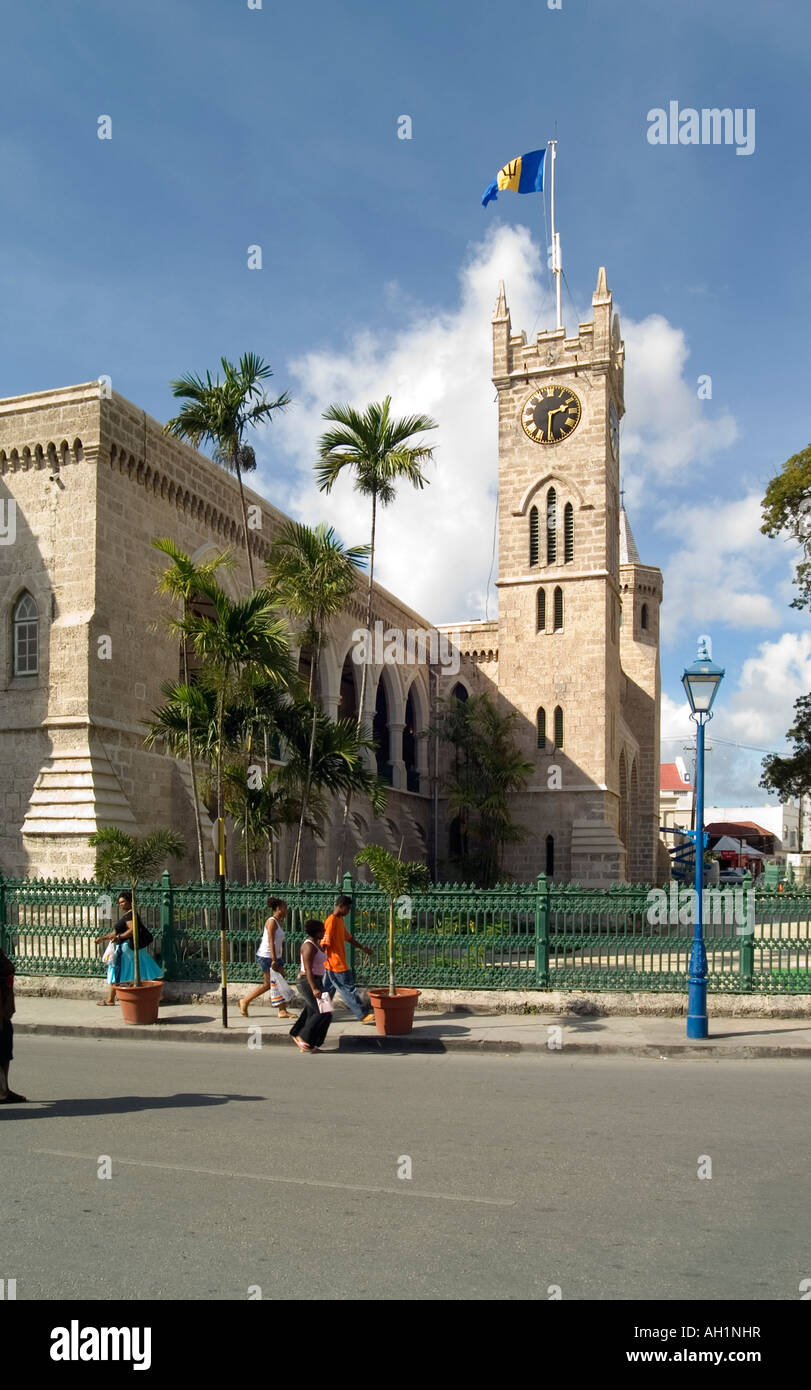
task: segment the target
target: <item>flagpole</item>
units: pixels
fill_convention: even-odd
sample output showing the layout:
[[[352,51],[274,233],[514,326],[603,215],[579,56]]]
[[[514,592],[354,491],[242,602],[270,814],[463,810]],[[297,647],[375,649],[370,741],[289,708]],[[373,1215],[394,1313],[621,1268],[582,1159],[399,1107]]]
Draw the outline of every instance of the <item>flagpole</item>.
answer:
[[[560,245],[560,239],[555,227],[555,169],[557,140],[548,141],[548,145],[551,150],[551,215],[553,272],[555,276],[556,295],[557,329],[563,328],[561,302],[561,275],[562,271]]]

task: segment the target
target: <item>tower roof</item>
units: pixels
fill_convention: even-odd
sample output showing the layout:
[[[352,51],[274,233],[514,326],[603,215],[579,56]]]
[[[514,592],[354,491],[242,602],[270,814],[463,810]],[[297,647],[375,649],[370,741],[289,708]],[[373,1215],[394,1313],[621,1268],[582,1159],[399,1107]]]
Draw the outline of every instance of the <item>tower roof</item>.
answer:
[[[498,298],[492,318],[493,322],[510,318],[506,300],[504,280],[500,280],[498,290]]]
[[[630,526],[626,510],[623,505],[620,510],[619,525],[620,553],[619,551],[620,564],[640,564],[641,562],[639,554]]]

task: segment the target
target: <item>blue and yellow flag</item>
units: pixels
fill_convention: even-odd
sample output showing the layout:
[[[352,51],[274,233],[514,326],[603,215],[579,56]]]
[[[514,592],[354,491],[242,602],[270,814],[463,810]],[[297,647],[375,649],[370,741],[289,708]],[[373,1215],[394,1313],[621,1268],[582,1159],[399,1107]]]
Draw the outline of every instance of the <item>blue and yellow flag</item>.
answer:
[[[489,201],[496,200],[499,191],[509,190],[523,194],[543,191],[543,175],[545,150],[538,150],[516,157],[504,166],[482,196],[482,206],[486,207]]]

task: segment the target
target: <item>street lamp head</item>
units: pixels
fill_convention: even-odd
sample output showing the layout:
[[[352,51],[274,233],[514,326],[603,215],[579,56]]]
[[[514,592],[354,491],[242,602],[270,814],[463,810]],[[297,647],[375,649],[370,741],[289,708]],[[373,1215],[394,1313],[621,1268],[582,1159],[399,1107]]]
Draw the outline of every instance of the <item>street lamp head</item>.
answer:
[[[711,660],[699,658],[692,665],[685,669],[682,679],[685,691],[693,714],[709,714],[720,683],[726,671]]]

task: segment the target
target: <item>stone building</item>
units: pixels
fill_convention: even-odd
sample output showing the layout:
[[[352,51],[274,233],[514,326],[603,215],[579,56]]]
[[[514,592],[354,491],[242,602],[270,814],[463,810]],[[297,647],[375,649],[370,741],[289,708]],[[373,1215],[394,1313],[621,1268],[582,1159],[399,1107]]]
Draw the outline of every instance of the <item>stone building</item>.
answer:
[[[513,332],[502,286],[493,320],[494,378],[499,400],[499,617],[494,620],[438,628],[376,585],[373,621],[383,630],[428,634],[427,645],[390,664],[372,648],[364,714],[378,741],[377,766],[392,788],[382,818],[360,800],[352,806],[348,855],[370,838],[410,857],[446,862],[454,836],[445,807],[442,757],[425,733],[436,698],[489,691],[518,716],[517,737],[535,769],[526,792],[516,797],[515,813],[529,834],[506,862],[513,876],[526,880],[541,870],[592,884],[657,877],[660,572],[640,562],[619,494],[619,421],[623,412],[623,344],[602,269],[593,300],[593,320],[568,339],[564,330],[540,333],[533,344]],[[115,824],[134,832],[171,824],[183,832],[190,850],[183,871],[195,874],[191,785],[184,764],[143,744],[144,724],[162,700],[162,684],[179,676],[179,647],[166,628],[167,602],[155,593],[163,560],[150,541],[168,535],[198,562],[230,545],[238,563],[221,580],[236,595],[249,587],[237,483],[213,462],[174,438],[102,381],[0,401],[0,754],[3,770],[0,873],[90,876],[94,859],[86,838],[98,825]],[[321,702],[332,717],[356,712],[361,672],[353,656],[365,611],[362,579],[350,608],[332,628],[320,669]],[[248,488],[250,541],[259,569],[285,516]],[[305,846],[303,877],[332,878],[335,865],[335,829]],[[453,645],[457,672],[435,650],[439,635]],[[279,849],[282,873],[289,842]]]

